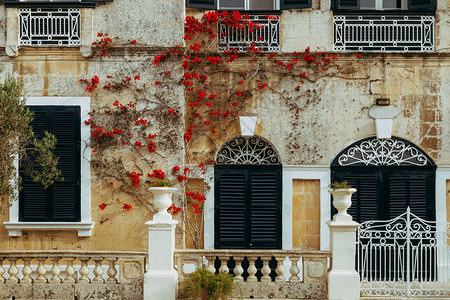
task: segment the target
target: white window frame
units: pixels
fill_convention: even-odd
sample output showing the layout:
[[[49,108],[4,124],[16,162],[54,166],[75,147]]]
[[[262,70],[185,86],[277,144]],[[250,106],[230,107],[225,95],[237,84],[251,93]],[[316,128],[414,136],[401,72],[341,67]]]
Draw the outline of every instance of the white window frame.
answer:
[[[280,1],[278,0],[273,0],[274,6],[274,10],[280,10]],[[244,0],[244,10],[248,10],[250,9],[250,5],[249,1],[251,0]],[[219,11],[220,7],[220,2],[226,0],[217,0],[217,8]]]
[[[22,230],[78,230],[78,236],[84,237],[91,236],[91,231],[94,227],[94,223],[91,219],[91,192],[90,148],[88,142],[90,138],[90,126],[83,125],[83,120],[89,119],[90,103],[90,97],[29,97],[27,100],[27,105],[32,106],[80,106],[81,134],[81,143],[80,160],[81,164],[80,183],[80,214],[81,218],[80,222],[19,222],[19,200],[16,200],[11,203],[9,210],[9,221],[3,223],[8,231],[10,236],[22,236]],[[15,160],[16,170],[18,170],[18,160]],[[18,196],[18,190],[15,195]]]

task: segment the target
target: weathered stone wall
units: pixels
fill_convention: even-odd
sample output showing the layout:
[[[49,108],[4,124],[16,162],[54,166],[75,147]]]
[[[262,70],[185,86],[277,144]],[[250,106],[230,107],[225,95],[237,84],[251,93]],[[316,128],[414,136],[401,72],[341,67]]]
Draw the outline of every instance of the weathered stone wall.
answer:
[[[450,108],[446,100],[449,94],[450,74],[449,68],[450,54],[367,54],[364,58],[357,60],[353,54],[338,54],[341,70],[335,75],[323,78],[314,83],[306,82],[302,84],[297,80],[292,80],[285,76],[274,73],[266,74],[269,84],[273,89],[254,94],[245,108],[238,115],[258,115],[256,134],[264,137],[271,141],[279,152],[283,165],[329,165],[338,153],[350,144],[366,137],[375,135],[375,122],[369,115],[370,108],[375,105],[376,98],[386,97],[391,99],[391,105],[399,109],[399,115],[393,119],[393,135],[409,140],[424,150],[438,164],[449,164],[450,154],[444,150],[450,141],[447,137],[450,126],[444,122]],[[208,146],[218,147],[227,139],[240,133],[238,119],[222,128],[221,135]],[[243,59],[239,62],[244,66],[251,62]],[[198,147],[202,148],[206,144],[199,142]]]
[[[165,51],[165,47],[183,44],[184,0],[116,0],[97,5],[95,9],[82,9],[83,27],[82,39],[99,40],[97,32],[107,33],[113,40],[112,47],[108,50],[108,55],[102,56],[94,47],[92,57],[82,57],[79,47],[69,48],[60,47],[42,48],[21,47],[16,57],[8,57],[1,47],[5,47],[7,27],[5,23],[7,9],[0,7],[0,40],[1,63],[5,66],[5,70],[23,79],[27,96],[44,96],[91,97],[91,110],[106,105],[112,107],[112,103],[117,100],[125,104],[138,99],[147,99],[148,105],[155,111],[163,110],[165,114],[159,114],[152,118],[145,116],[151,121],[163,118],[167,113],[166,107],[158,101],[158,97],[164,97],[169,101],[163,104],[178,108],[181,116],[183,112],[183,88],[176,86],[169,86],[162,89],[154,84],[158,72],[148,59]],[[115,192],[108,183],[96,176],[98,170],[91,167],[91,217],[95,224],[91,237],[78,237],[76,231],[23,231],[22,237],[9,237],[4,225],[0,226],[0,249],[46,250],[51,249],[116,250],[147,250],[147,227],[143,224],[152,218],[152,213],[141,205],[132,201],[128,195]],[[148,126],[151,131],[161,137],[161,143],[156,153],[142,152],[149,159],[155,161],[155,167],[168,171],[174,165],[183,161],[183,121],[181,117],[178,132],[160,132],[162,127],[157,123],[152,123]],[[114,92],[102,89],[108,75],[134,76],[140,75],[141,80],[136,82],[139,93],[126,90]],[[92,93],[86,92],[86,85],[79,82],[81,78],[89,79],[95,75],[100,78],[99,87]],[[0,222],[9,221],[8,205],[3,204],[0,210]],[[115,203],[115,199],[120,197],[123,202],[133,205],[133,210],[125,211],[120,203]],[[109,155],[132,160],[128,153],[117,151]],[[99,210],[99,206],[102,202],[111,203],[104,211]],[[83,153],[89,161],[97,153]],[[146,199],[151,202],[152,196],[149,192]],[[181,71],[174,69],[174,77]],[[133,40],[138,42],[134,45],[129,42]],[[173,143],[165,148],[169,140]],[[144,169],[145,174],[152,169]],[[132,73],[136,70],[140,73]]]

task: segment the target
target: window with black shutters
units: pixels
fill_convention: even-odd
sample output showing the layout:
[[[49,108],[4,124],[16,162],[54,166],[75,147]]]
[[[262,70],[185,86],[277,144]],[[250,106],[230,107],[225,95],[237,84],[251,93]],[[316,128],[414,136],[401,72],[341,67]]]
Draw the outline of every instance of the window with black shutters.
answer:
[[[232,10],[267,11],[281,9],[294,9],[311,8],[311,0],[243,0],[186,0],[187,7],[206,9]]]
[[[419,148],[407,141],[399,138],[386,139],[380,140],[373,137],[354,143],[339,154],[333,162],[331,168],[331,181],[346,181],[358,191],[352,195],[352,205],[347,212],[359,223],[371,220],[388,220],[403,214],[409,205],[411,212],[419,217],[428,220],[435,220],[435,173],[436,167],[432,160]],[[336,212],[333,208],[332,215]]]
[[[331,0],[331,9],[336,13],[356,12],[361,13],[372,13],[377,12],[385,14],[390,12],[395,13],[401,12],[422,13],[435,13],[437,2],[436,0]]]
[[[62,173],[63,181],[56,182],[46,189],[41,184],[33,182],[29,176],[23,176],[22,189],[19,194],[19,221],[24,222],[80,222],[80,144],[81,140],[80,135],[80,107],[76,106],[29,106],[30,110],[34,112],[34,119],[31,123],[33,130],[37,137],[41,137],[47,131],[54,134],[57,139],[57,143],[53,153],[59,158],[58,167]]]
[[[215,165],[215,248],[220,249],[281,249],[281,165]]]
[[[15,7],[38,8],[47,8],[51,7],[66,8],[94,8],[97,3],[111,2],[114,0],[0,0],[0,3],[2,3],[7,7]]]

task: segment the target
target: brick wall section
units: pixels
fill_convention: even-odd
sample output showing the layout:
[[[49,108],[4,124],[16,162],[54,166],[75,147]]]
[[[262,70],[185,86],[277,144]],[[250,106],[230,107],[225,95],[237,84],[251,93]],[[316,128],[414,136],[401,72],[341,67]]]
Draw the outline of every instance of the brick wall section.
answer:
[[[293,249],[320,249],[320,180],[311,180],[293,179],[293,197],[292,202],[293,212]]]

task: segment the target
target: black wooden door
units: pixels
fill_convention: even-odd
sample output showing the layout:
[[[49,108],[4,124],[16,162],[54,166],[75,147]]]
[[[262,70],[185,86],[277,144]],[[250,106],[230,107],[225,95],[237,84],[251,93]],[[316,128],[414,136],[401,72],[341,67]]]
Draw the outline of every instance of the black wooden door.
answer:
[[[220,249],[228,248],[249,249],[281,249],[281,165],[215,165],[215,248]]]

